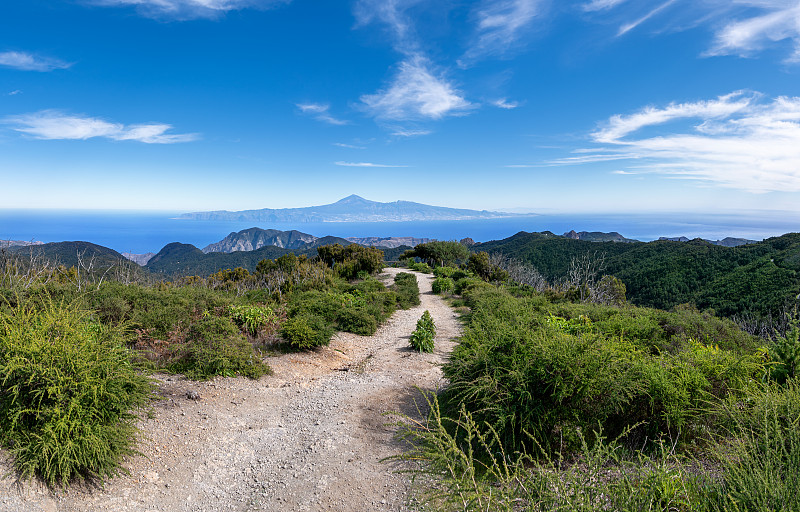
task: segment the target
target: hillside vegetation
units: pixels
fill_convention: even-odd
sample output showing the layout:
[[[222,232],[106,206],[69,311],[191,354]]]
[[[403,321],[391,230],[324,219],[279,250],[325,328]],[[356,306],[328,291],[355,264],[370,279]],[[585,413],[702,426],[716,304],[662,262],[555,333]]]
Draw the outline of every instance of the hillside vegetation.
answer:
[[[265,359],[273,352],[309,350],[328,343],[336,330],[369,336],[397,309],[420,304],[416,278],[401,272],[389,289],[372,276],[383,269],[383,253],[378,249],[336,244],[319,247],[314,258],[284,254],[276,259],[260,259],[252,273],[243,268],[226,269],[205,277],[193,276],[172,281],[153,281],[151,274],[120,273],[102,265],[54,266],[35,258],[0,253],[0,381],[0,444],[11,453],[16,471],[23,478],[37,477],[50,486],[68,485],[79,479],[105,479],[122,471],[121,460],[136,452],[136,415],[147,408],[152,389],[146,374],[153,370],[180,373],[192,379],[208,379],[215,376],[243,376],[255,379],[271,371]]]
[[[570,288],[521,285],[485,255],[472,254],[461,268],[431,267],[424,263],[410,263],[414,268],[424,265],[437,276],[440,291],[467,312],[465,333],[443,369],[450,385],[429,397],[430,413],[426,422],[406,422],[403,433],[413,444],[402,458],[417,462],[416,474],[426,477],[421,499],[430,510],[581,511],[751,511],[800,509],[800,391],[796,379],[800,361],[800,323],[795,313],[785,334],[766,339],[747,334],[734,322],[686,306],[669,311],[632,306],[594,291],[583,295]],[[597,276],[587,282],[602,283],[605,278]]]
[[[793,233],[738,247],[723,247],[699,240],[684,242],[660,241],[642,243],[592,242],[562,238],[549,233],[529,233],[521,232],[507,239],[474,245],[470,249],[475,252],[496,253],[522,261],[534,267],[547,281],[557,281],[567,274],[571,263],[576,258],[589,255],[602,260],[604,272],[617,278],[626,285],[628,301],[640,306],[669,309],[681,304],[691,304],[700,309],[711,309],[723,316],[754,314],[763,317],[781,315],[784,307],[800,293],[800,234]]]

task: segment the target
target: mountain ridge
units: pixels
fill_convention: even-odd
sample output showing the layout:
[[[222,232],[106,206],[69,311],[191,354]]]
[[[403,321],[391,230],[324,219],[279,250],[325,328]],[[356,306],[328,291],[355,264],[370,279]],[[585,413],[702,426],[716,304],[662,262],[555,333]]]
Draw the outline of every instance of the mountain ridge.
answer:
[[[465,220],[517,217],[523,215],[505,212],[451,208],[400,200],[392,202],[376,202],[353,194],[333,203],[324,205],[306,207],[273,209],[269,208],[235,211],[222,210],[184,213],[178,219],[199,220],[273,222],[277,223],[296,222],[385,222]]]

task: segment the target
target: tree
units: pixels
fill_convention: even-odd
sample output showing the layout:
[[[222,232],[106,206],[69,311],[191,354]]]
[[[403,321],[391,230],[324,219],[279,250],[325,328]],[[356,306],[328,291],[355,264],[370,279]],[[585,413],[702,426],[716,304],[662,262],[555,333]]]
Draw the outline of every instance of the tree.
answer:
[[[402,258],[419,258],[431,266],[452,266],[456,264],[460,261],[466,260],[469,256],[469,251],[467,247],[456,241],[435,241],[416,245],[414,249],[407,251],[403,254]]]

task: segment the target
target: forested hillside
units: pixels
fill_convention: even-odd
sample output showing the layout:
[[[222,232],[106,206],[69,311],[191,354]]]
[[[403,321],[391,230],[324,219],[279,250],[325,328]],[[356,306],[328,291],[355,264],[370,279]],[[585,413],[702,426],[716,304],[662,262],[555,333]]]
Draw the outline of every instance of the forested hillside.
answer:
[[[564,278],[574,258],[588,255],[603,261],[604,273],[614,275],[626,285],[628,300],[636,305],[668,309],[680,304],[691,303],[702,309],[712,308],[725,317],[752,312],[759,315],[777,314],[800,293],[800,234],[793,233],[738,247],[724,247],[701,240],[693,240],[688,242],[660,241],[641,243],[592,242],[562,238],[548,232],[538,233],[521,232],[504,240],[477,244],[470,248],[473,252],[486,251],[518,259],[533,266],[549,281],[557,281]]]

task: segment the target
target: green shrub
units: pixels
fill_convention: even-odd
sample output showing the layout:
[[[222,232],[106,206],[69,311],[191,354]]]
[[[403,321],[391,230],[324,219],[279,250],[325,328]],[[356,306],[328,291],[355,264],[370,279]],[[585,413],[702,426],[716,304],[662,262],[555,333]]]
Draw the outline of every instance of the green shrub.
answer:
[[[281,330],[281,334],[284,339],[292,345],[301,349],[309,349],[319,346],[328,345],[333,334],[333,329],[329,323],[321,316],[311,313],[303,313],[288,319],[284,324]]]
[[[378,325],[377,319],[365,310],[352,308],[346,308],[340,311],[337,322],[340,330],[364,336],[368,336],[373,334],[377,331]]]
[[[631,442],[642,442],[670,434],[684,440],[691,439],[706,421],[699,411],[710,397],[724,397],[732,393],[737,395],[765,372],[760,354],[728,351],[709,344],[686,340],[669,351],[651,351],[647,345],[616,332],[609,334],[602,331],[601,324],[613,316],[618,308],[595,306],[591,308],[567,309],[567,313],[585,312],[590,315],[556,316],[551,312],[564,309],[562,304],[549,304],[543,297],[515,298],[502,289],[473,288],[470,293],[470,323],[442,371],[451,383],[440,397],[448,415],[456,415],[463,404],[479,423],[485,422],[498,433],[506,450],[518,450],[528,440],[526,432],[545,448],[559,446],[574,449],[579,441],[573,434],[579,426],[591,441],[590,433],[600,427],[611,436],[617,436],[637,424]]]
[[[417,322],[415,331],[410,335],[410,342],[413,348],[422,352],[433,352],[434,348],[434,341],[436,333],[434,323],[429,311],[426,310]]]
[[[217,376],[233,377],[239,374],[256,380],[271,371],[254,349],[231,320],[224,317],[206,316],[189,327],[185,341],[173,347],[167,367],[170,371],[183,374],[192,379],[204,380]]]
[[[412,274],[403,272],[396,275],[394,279],[394,290],[398,295],[397,304],[402,309],[409,309],[409,308],[420,304],[419,292],[419,288],[416,276]]]
[[[773,363],[771,371],[771,377],[779,383],[785,383],[787,379],[791,379],[797,376],[800,369],[800,320],[796,317],[791,320],[788,331],[782,336],[776,336],[769,346],[768,351],[770,359]]]
[[[263,329],[268,326],[274,325],[278,320],[278,316],[271,307],[264,305],[231,305],[228,309],[230,318],[238,325],[243,328],[252,336],[256,336],[259,330]]]
[[[456,273],[461,271],[455,267],[443,266],[434,268],[433,273],[434,277],[452,277]]]
[[[432,291],[437,294],[454,291],[455,287],[455,283],[451,278],[447,277],[437,277],[432,284]]]
[[[37,476],[49,485],[66,485],[76,478],[97,477],[103,480],[125,470],[121,466],[122,458],[136,453],[134,446],[137,434],[134,411],[145,406],[151,393],[150,382],[133,367],[118,331],[89,321],[87,313],[73,304],[50,303],[37,307],[22,302],[9,312],[0,314],[0,378],[2,385],[0,396],[0,442],[13,455],[15,468],[23,478]]]

